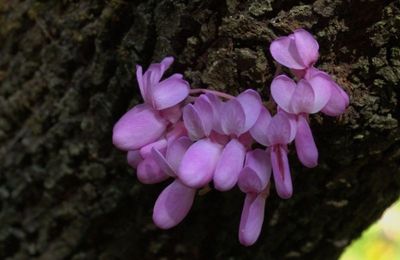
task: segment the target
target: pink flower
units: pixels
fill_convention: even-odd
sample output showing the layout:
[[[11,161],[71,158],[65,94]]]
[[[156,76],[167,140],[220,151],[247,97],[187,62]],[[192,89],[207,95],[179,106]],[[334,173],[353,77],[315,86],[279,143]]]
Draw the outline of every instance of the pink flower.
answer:
[[[172,183],[163,190],[159,196],[155,204],[153,211],[153,220],[155,224],[159,227],[163,229],[168,229],[173,227],[180,223],[186,216],[192,206],[195,196],[196,190],[188,187],[181,183],[180,179],[175,179]]]
[[[324,87],[324,89],[330,89],[331,94],[329,99],[326,105],[322,108],[321,112],[329,116],[338,116],[344,113],[346,109],[349,105],[349,97],[345,91],[326,73],[315,68],[310,68],[305,75],[304,78],[309,81],[320,84],[321,88]],[[322,80],[315,82],[315,78],[322,78]]]
[[[137,78],[140,90],[145,103],[134,107],[123,115],[115,125],[113,131],[113,142],[115,146],[122,150],[126,151],[139,149],[143,146],[155,141],[163,135],[167,127],[169,122],[175,123],[180,117],[180,113],[179,103],[187,97],[189,92],[189,84],[183,79],[181,74],[175,74],[164,80],[160,81],[164,73],[173,62],[173,57],[167,57],[160,63],[152,64],[146,72],[142,75],[142,67],[137,65]]]
[[[268,155],[265,150],[257,149],[247,153],[245,165],[240,174],[238,182],[238,185],[242,192],[246,193],[246,196],[241,217],[239,229],[239,240],[241,244],[249,246],[255,243],[261,232],[264,216],[265,203],[269,193],[269,182],[271,175],[271,164]]]
[[[289,36],[281,37],[273,41],[270,46],[270,52],[274,59],[279,63],[291,69],[294,74],[300,79],[304,78],[312,85],[327,93],[330,93],[329,99],[321,109],[322,112],[330,116],[337,116],[344,113],[349,103],[349,97],[343,90],[343,89],[334,82],[329,75],[313,67],[317,60],[319,55],[318,53],[319,45],[312,35],[303,29],[299,29]]]
[[[180,223],[187,215],[193,203],[196,191],[196,190],[185,185],[180,181],[177,175],[177,172],[183,156],[186,152],[192,143],[192,142],[187,136],[183,135],[179,137],[171,135],[165,152],[159,149],[159,147],[153,146],[151,150],[153,160],[165,176],[175,178],[175,180],[161,192],[155,204],[153,211],[153,222],[159,227],[163,229],[168,229],[173,227]]]
[[[316,73],[307,80],[301,79],[297,84],[291,79],[284,75],[280,75],[274,79],[271,85],[271,92],[272,96],[281,109],[290,114],[296,115],[295,119],[297,123],[297,131],[295,139],[296,149],[299,159],[306,167],[315,167],[318,162],[318,153],[311,130],[308,123],[308,114],[319,112],[328,102],[331,96],[331,88],[326,86],[330,84],[329,78],[324,73]]]
[[[244,162],[248,143],[244,143],[246,140],[245,135],[255,123],[262,109],[262,103],[259,94],[253,90],[246,90],[237,97],[219,105],[219,110],[217,114],[219,118],[218,122],[221,122],[216,127],[219,133],[229,137],[231,139],[224,147],[216,167],[213,179],[215,188],[221,191],[226,191],[232,189],[236,184]]]
[[[318,54],[319,47],[318,42],[314,39],[312,35],[303,29],[297,29],[294,33],[287,36],[281,37],[273,41],[270,46],[270,51],[274,59],[279,63],[289,68],[297,70],[303,70],[312,67],[318,59],[319,53]]]
[[[178,175],[181,181],[186,185],[193,188],[198,188],[202,187],[211,181],[219,158],[222,150],[222,145],[210,139],[214,121],[215,113],[210,99],[211,93],[206,95],[202,95],[196,99],[194,104],[189,104],[184,107],[183,112],[183,120],[189,136],[194,142],[184,154],[178,170]]]
[[[272,119],[268,111],[268,110],[264,108],[253,128],[250,131],[254,139],[258,142],[268,147],[275,185],[278,195],[282,198],[286,199],[291,197],[293,191],[289,165],[287,154],[288,153],[287,144],[293,141],[296,133],[296,125],[289,119],[285,113],[279,112]]]

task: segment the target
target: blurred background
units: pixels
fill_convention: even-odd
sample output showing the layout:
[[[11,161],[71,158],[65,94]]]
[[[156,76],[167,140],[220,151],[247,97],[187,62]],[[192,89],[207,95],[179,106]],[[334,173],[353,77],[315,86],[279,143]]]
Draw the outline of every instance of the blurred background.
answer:
[[[339,260],[393,260],[400,259],[400,199],[386,210],[380,219],[366,230],[359,239],[355,240],[345,251]]]

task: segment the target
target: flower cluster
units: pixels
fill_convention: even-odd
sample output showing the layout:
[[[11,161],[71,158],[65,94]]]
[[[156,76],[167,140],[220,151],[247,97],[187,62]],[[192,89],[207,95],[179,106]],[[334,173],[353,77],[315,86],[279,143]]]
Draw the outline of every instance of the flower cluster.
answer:
[[[263,106],[261,98],[256,91],[249,89],[235,97],[228,94],[206,89],[191,89],[181,74],[174,74],[162,81],[163,74],[173,62],[173,58],[167,57],[160,63],[153,64],[143,73],[142,66],[137,66],[137,79],[144,104],[137,105],[126,113],[115,125],[113,131],[113,142],[116,147],[127,152],[127,162],[136,169],[139,181],[146,184],[158,183],[168,179],[174,179],[160,194],[154,206],[153,221],[159,227],[165,229],[173,227],[182,221],[188,213],[193,203],[197,190],[210,185],[220,191],[228,191],[237,185],[242,192],[246,194],[239,229],[239,241],[244,245],[252,245],[258,238],[263,223],[265,203],[271,186],[270,179],[272,174],[277,194],[282,198],[291,198],[293,190],[288,159],[288,146],[294,139],[298,158],[306,167],[315,167],[318,161],[318,153],[308,121],[308,115],[320,111],[331,116],[337,116],[344,112],[349,102],[347,94],[325,73],[313,67],[318,57],[318,44],[310,34],[303,30],[297,30],[293,34],[275,40],[270,47],[271,54],[277,62],[289,68],[298,79],[297,83],[285,75],[276,76],[271,85],[271,94],[278,107],[274,116]]]

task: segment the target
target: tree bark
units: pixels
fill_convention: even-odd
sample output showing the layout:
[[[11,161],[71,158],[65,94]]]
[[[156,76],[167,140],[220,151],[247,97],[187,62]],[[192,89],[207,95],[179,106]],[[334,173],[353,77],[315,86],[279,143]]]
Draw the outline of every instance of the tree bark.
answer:
[[[337,259],[345,247],[398,198],[400,191],[400,134],[398,129],[400,84],[400,1],[322,0],[313,1],[277,0],[202,0],[84,1],[4,1],[0,2],[0,259],[229,259]],[[265,222],[261,236],[256,245],[248,248],[238,245],[237,232],[244,195],[237,190],[223,193],[212,191],[196,198],[194,207],[185,221],[171,231],[158,230],[151,221],[153,203],[166,183],[148,186],[139,183],[125,161],[125,155],[112,146],[111,137],[113,124],[130,107],[141,102],[135,76],[135,64],[149,65],[170,54],[177,59],[171,71],[183,73],[193,87],[207,87],[236,94],[249,87],[258,90],[266,101],[269,97],[269,85],[276,69],[268,48],[271,40],[301,27],[311,31],[320,42],[320,58],[317,66],[331,74],[351,97],[351,105],[345,115],[339,118],[312,116],[312,127],[320,153],[319,167],[306,169],[291,155],[294,195],[291,200],[280,200],[273,191],[267,202]]]

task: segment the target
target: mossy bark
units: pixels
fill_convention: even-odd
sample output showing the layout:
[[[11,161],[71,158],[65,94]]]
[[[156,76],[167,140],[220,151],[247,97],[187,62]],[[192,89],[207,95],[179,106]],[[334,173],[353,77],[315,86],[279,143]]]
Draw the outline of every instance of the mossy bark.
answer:
[[[400,1],[294,0],[207,0],[79,1],[4,1],[0,2],[0,259],[229,259],[336,259],[347,245],[380,215],[400,194],[400,134],[398,129],[400,84]],[[139,183],[125,161],[125,156],[111,145],[112,124],[130,107],[141,102],[134,74],[136,64],[147,65],[167,55],[176,56],[173,72],[182,72],[194,87],[204,86],[236,94],[247,88],[258,89],[265,101],[269,99],[269,84],[275,72],[275,65],[267,49],[271,40],[300,27],[305,28],[316,36],[320,44],[320,59],[317,66],[333,75],[351,97],[351,105],[346,114],[339,118],[312,116],[312,126],[320,152],[320,165],[314,169],[304,169],[291,154],[295,196],[287,201],[279,199],[273,192],[268,200],[264,228],[258,243],[250,248],[241,247],[236,239],[243,196],[238,190],[224,193],[213,191],[196,198],[195,205],[187,219],[176,228],[165,232],[155,228],[151,220],[152,206],[164,184],[148,186]]]

